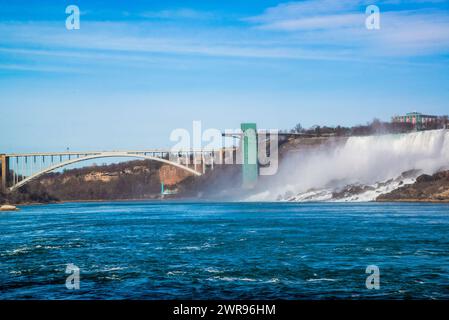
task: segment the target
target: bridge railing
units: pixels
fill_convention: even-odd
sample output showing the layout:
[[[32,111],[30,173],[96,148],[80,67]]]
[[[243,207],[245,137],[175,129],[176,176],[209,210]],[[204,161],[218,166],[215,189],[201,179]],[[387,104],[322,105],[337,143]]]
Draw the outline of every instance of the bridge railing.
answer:
[[[160,149],[148,150],[106,151],[72,152],[68,151],[64,152],[24,153],[13,153],[0,155],[2,188],[12,190],[43,174],[78,162],[102,158],[127,157],[161,161],[165,163],[180,167],[197,175],[205,174],[207,166],[213,170],[216,163],[223,163],[226,153],[230,152],[234,155],[235,149],[227,148],[226,149],[212,150],[197,149],[173,151]]]

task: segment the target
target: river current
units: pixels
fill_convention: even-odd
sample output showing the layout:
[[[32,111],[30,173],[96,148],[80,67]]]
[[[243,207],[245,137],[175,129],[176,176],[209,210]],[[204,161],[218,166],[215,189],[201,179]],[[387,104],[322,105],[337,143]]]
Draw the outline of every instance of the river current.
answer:
[[[449,299],[449,205],[440,204],[338,203],[211,203],[155,202],[100,202],[25,206],[19,212],[0,212],[0,299]],[[366,269],[370,265],[378,266],[380,289],[368,289],[366,285]],[[65,281],[72,273],[66,273],[69,264],[79,268],[79,290],[68,290]]]

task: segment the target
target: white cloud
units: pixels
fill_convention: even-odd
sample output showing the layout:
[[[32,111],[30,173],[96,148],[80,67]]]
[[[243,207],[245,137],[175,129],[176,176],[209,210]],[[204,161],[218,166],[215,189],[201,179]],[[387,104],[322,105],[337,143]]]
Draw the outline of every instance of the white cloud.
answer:
[[[263,14],[258,16],[248,18],[247,20],[256,23],[268,23],[283,20],[296,19],[304,17],[318,16],[346,11],[355,7],[362,1],[352,0],[315,0],[317,1],[305,0],[307,1],[295,2],[291,2],[280,4],[274,7],[267,8]]]
[[[0,70],[24,71],[26,71],[52,73],[82,73],[79,69],[62,67],[46,66],[35,66],[23,64],[0,64]]]
[[[18,49],[38,46],[46,50],[37,52],[29,49],[18,52],[22,54],[49,54],[53,51],[55,55],[64,55],[81,58],[85,58],[86,54],[100,58],[107,56],[114,57],[118,54],[126,53],[126,57],[134,58],[128,54],[159,54],[241,58],[312,59],[330,59],[321,53],[295,45],[287,41],[281,41],[270,39],[261,39],[257,36],[240,39],[246,31],[233,30],[229,31],[225,30],[196,33],[192,36],[190,32],[171,34],[162,34],[157,32],[153,26],[142,24],[138,27],[120,23],[102,22],[85,22],[79,33],[69,33],[65,30],[48,24],[26,24],[0,23],[0,35],[3,34],[3,44],[16,49],[16,53]],[[0,52],[8,52],[10,49],[0,47]],[[332,59],[339,59],[337,51]],[[156,33],[144,32],[151,29]]]
[[[391,57],[399,58],[432,55],[449,54],[449,14],[440,10],[410,11],[381,11],[381,30],[366,30],[365,23],[364,1],[351,1],[322,0],[288,3],[266,9],[261,15],[247,18],[248,25],[194,27],[174,25],[169,26],[150,21],[140,22],[102,22],[86,21],[79,32],[68,32],[61,24],[45,22],[27,23],[0,22],[0,36],[2,40],[0,54],[27,56],[34,59],[52,60],[51,56],[65,58],[69,61],[79,60],[83,63],[117,63],[146,66],[153,65],[183,65],[186,57],[212,57],[222,59],[286,59],[376,61],[392,62]],[[153,15],[163,17],[194,17],[196,13],[188,11],[175,12],[161,11]],[[15,65],[2,68],[16,68],[20,66]]]
[[[445,54],[449,52],[449,13],[437,8],[412,11],[399,10],[391,11],[383,11],[381,5],[381,30],[366,30],[365,25],[365,6],[373,1],[351,0],[322,0],[312,1],[308,0],[301,2],[293,2],[282,4],[266,9],[263,14],[245,19],[257,29],[275,32],[285,32],[306,46],[322,47],[345,48],[358,55],[391,56],[410,56],[436,54]],[[439,2],[439,0],[411,0],[406,3],[432,3]],[[390,0],[385,1],[379,1],[379,5],[384,4],[395,4]]]
[[[209,12],[199,11],[187,8],[181,8],[179,9],[171,10],[151,11],[147,11],[140,14],[140,16],[147,18],[156,19],[191,19],[202,20],[214,18],[215,16],[214,14]]]
[[[307,17],[299,19],[290,19],[280,20],[264,24],[259,29],[270,30],[282,30],[286,31],[301,30],[314,30],[334,28],[342,28],[355,27],[360,26],[364,24],[364,16],[359,14],[341,14],[337,15],[333,15],[319,16]]]

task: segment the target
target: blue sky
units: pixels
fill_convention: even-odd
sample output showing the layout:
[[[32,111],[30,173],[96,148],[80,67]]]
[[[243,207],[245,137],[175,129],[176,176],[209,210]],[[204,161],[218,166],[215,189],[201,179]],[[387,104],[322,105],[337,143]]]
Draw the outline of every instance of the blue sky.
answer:
[[[300,121],[304,126],[366,123],[375,117],[387,120],[393,115],[415,110],[433,114],[449,114],[449,1],[431,0],[385,1],[343,0],[311,0],[291,2],[257,0],[195,1],[63,1],[55,0],[0,2],[0,152],[80,150],[169,147],[169,133],[176,128],[191,129],[193,120],[202,120],[204,128],[237,128],[242,121],[253,121],[263,128],[289,129]],[[71,4],[79,6],[81,13],[81,29],[69,31],[65,29],[65,7]],[[381,11],[381,30],[365,29],[365,8],[370,4],[378,5]]]

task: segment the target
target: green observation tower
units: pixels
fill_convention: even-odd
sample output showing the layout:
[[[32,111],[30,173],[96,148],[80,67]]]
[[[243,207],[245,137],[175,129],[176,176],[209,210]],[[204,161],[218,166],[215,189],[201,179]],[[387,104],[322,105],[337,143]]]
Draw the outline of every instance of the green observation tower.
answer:
[[[249,189],[254,187],[257,182],[259,173],[258,160],[258,149],[257,128],[255,123],[241,123],[242,137],[241,141],[242,163],[242,184],[243,188]]]

